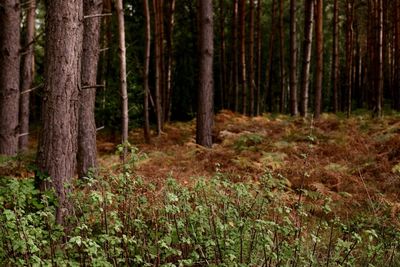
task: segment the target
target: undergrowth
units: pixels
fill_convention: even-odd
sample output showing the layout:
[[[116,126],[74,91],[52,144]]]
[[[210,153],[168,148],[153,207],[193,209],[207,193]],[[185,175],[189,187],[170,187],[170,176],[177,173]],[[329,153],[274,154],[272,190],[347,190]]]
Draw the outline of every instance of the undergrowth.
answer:
[[[267,172],[255,181],[232,182],[217,168],[212,179],[196,177],[190,186],[184,186],[169,177],[161,189],[134,174],[134,164],[139,158],[135,149],[130,149],[132,158],[117,174],[107,174],[75,181],[70,197],[71,211],[64,227],[56,225],[54,216],[57,203],[53,192],[40,192],[34,188],[34,179],[0,178],[0,266],[228,266],[400,266],[399,248],[400,232],[389,213],[383,210],[378,217],[364,211],[345,218],[337,217],[331,200],[316,192],[311,192],[301,189],[295,192],[289,187],[289,181],[280,175]]]

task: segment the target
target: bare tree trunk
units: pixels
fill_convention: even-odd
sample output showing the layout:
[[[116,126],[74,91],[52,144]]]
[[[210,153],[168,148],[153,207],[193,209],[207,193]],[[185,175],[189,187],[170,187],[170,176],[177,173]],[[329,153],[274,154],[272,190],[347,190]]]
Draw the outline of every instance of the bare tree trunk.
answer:
[[[79,98],[80,100],[79,114],[78,131],[78,173],[79,177],[83,177],[87,175],[90,170],[97,168],[96,126],[94,108],[95,110],[96,87],[90,87],[96,85],[97,75],[97,69],[99,57],[99,51],[100,17],[85,18],[84,25],[82,63],[82,74],[81,76],[83,89],[81,89]],[[94,15],[102,13],[102,0],[84,0],[84,15],[87,16]]]
[[[200,59],[199,74],[198,109],[197,113],[196,136],[197,144],[207,147],[211,147],[212,145],[213,106],[213,29],[213,9],[212,0],[199,0],[199,14],[200,26],[199,33],[200,37],[199,39]]]
[[[20,57],[19,53],[20,45],[20,0],[0,0],[0,66],[2,66],[0,73],[0,154],[9,155],[15,155],[18,150],[18,137],[19,131],[18,127],[19,121],[19,103],[20,95],[19,88],[20,66]]]
[[[296,26],[297,22],[296,13],[296,0],[291,0],[290,3],[290,104],[291,102],[290,111],[292,116],[296,116],[298,114],[297,91],[297,28]]]
[[[316,25],[315,23],[316,30],[316,67],[315,88],[315,106],[314,115],[317,120],[320,116],[321,110],[322,86],[323,78],[323,0],[316,0],[315,17]]]
[[[225,98],[226,100],[228,94],[227,93],[226,87],[227,83],[226,72],[226,58],[225,49],[226,45],[225,40],[225,23],[224,2],[223,0],[219,0],[219,22],[220,44],[220,91],[221,107],[222,109],[226,107],[225,104]]]
[[[232,70],[232,83],[234,98],[234,111],[237,112],[239,111],[239,75],[238,62],[239,64],[238,55],[238,2],[240,0],[233,0],[233,25],[232,29],[233,35],[232,33],[233,38],[232,43],[233,43],[232,50],[233,63]]]
[[[246,49],[245,43],[246,45],[245,23],[245,12],[246,0],[239,0],[239,31],[240,53],[240,64],[241,72],[242,106],[242,114],[246,114],[247,104],[247,94],[246,67]]]
[[[144,121],[145,119],[144,126],[144,136],[146,143],[150,143],[150,133],[149,110],[149,73],[151,40],[151,25],[149,7],[148,0],[144,0],[143,2],[144,6],[144,11],[146,23],[146,40],[145,59],[145,63],[143,75],[144,85]]]
[[[267,107],[266,111],[267,110],[271,111],[273,110],[272,105],[273,107],[273,95],[271,86],[272,82],[272,66],[273,54],[275,38],[276,24],[275,19],[276,21],[276,0],[273,0],[272,5],[271,29],[270,34],[268,53],[268,57],[266,69],[265,93],[265,104]]]
[[[285,73],[285,63],[284,42],[285,44],[284,37],[284,25],[283,21],[284,13],[284,0],[280,0],[280,4],[279,23],[279,38],[280,44],[279,48],[280,58],[280,94],[281,92],[280,98],[280,102],[279,109],[280,113],[284,113],[285,112],[286,102],[286,94]]]
[[[304,0],[304,10],[305,14],[304,25],[304,30],[303,53],[302,76],[301,93],[300,113],[302,117],[307,116],[308,110],[309,91],[310,75],[310,65],[312,48],[313,30],[313,24],[314,4],[314,0]]]
[[[394,108],[398,111],[400,111],[400,1],[395,1],[394,14],[395,12],[394,25],[395,29],[394,38],[395,38],[394,42],[394,53],[395,76],[394,91]]]
[[[257,11],[256,20],[257,30],[256,28],[257,34],[256,45],[257,45],[256,49],[257,57],[257,73],[255,98],[256,104],[256,116],[260,115],[261,101],[261,80],[262,58],[262,50],[261,52],[262,47],[261,26],[261,1],[259,0],[257,2]]]
[[[170,121],[171,113],[171,107],[172,101],[171,103],[172,93],[172,79],[173,57],[173,33],[175,21],[174,19],[175,9],[175,0],[169,0],[168,13],[168,22],[166,30],[166,51],[167,55],[166,74],[166,83],[165,88],[166,92],[165,109],[165,113],[164,115],[165,121]]]
[[[19,142],[19,150],[24,152],[27,148],[28,144],[29,131],[30,103],[30,95],[29,90],[32,86],[34,80],[35,66],[34,40],[35,30],[36,6],[36,2],[37,1],[33,0],[28,3],[26,18],[26,39],[25,43],[27,44],[26,51],[23,51],[24,55],[22,58],[21,83],[21,87],[20,89],[21,93],[20,97],[19,116],[20,133]]]
[[[79,101],[79,89],[81,85],[81,65],[80,61],[82,50],[83,27],[82,23],[82,1],[76,0],[53,0],[47,2],[46,39],[46,45],[45,70],[44,74],[45,80],[42,115],[43,119],[43,125],[40,136],[37,157],[37,163],[41,174],[36,178],[40,179],[44,173],[51,177],[51,184],[41,180],[41,189],[45,189],[50,186],[54,187],[58,198],[58,204],[56,218],[57,223],[63,224],[64,219],[69,212],[70,206],[67,197],[69,183],[74,175],[76,163]]]
[[[160,135],[162,131],[163,127],[163,119],[162,96],[162,62],[161,57],[162,59],[162,53],[161,49],[162,43],[161,25],[159,11],[159,0],[153,0],[154,17],[155,37],[154,35],[155,42],[154,40],[155,52],[155,96],[156,108],[157,130],[157,134]]]
[[[378,0],[378,33],[378,80],[377,95],[376,112],[378,117],[382,116],[383,94],[383,61],[383,0]]]
[[[126,59],[125,36],[124,11],[123,6],[123,0],[116,0],[115,4],[117,5],[115,6],[117,13],[118,24],[119,58],[119,82],[120,90],[122,105],[122,133],[121,144],[128,142],[128,125],[129,121],[128,110],[128,96],[127,91],[126,68]],[[122,157],[123,162],[125,162],[127,154],[127,149],[125,146]]]
[[[334,11],[333,26],[333,34],[332,57],[332,61],[331,76],[333,96],[333,112],[336,113],[338,112],[338,99],[339,65],[339,13],[338,0],[334,0],[334,8],[333,13]]]
[[[346,111],[348,118],[351,114],[351,110],[352,100],[351,102],[352,94],[352,86],[353,52],[353,41],[354,37],[353,22],[353,10],[354,12],[353,4],[354,6],[353,0],[347,0],[346,3],[346,42],[346,94],[347,92],[346,101]]]
[[[254,0],[250,0],[249,15],[249,26],[250,30],[249,35],[249,76],[250,106],[249,115],[252,116],[255,114],[254,109],[254,98],[255,86],[254,59],[254,7]]]

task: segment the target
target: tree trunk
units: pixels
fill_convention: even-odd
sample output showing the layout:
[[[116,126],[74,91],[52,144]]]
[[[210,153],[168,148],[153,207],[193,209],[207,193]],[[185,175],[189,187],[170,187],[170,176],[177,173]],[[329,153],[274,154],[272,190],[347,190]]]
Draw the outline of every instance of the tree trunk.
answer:
[[[297,91],[297,30],[296,23],[297,25],[296,10],[296,0],[291,0],[290,3],[290,103],[291,103],[290,107],[290,111],[292,116],[296,116],[298,114]]]
[[[256,104],[256,111],[255,115],[257,116],[260,115],[261,101],[261,80],[262,58],[262,39],[261,32],[261,1],[259,0],[257,2],[257,11],[256,20],[257,30],[256,28],[257,36],[256,42],[257,64],[257,73],[255,98]]]
[[[272,66],[273,54],[275,38],[276,25],[275,21],[276,17],[276,0],[273,0],[272,5],[271,27],[268,52],[268,57],[266,69],[265,93],[265,105],[267,106],[266,110],[272,111],[273,110],[272,105],[273,107],[273,95],[271,86],[272,84]]]
[[[395,1],[394,13],[395,13],[394,23],[395,31],[394,35],[395,39],[394,48],[395,52],[394,57],[395,73],[394,94],[394,108],[398,111],[400,111],[400,1]]]
[[[249,35],[249,87],[250,95],[249,93],[250,99],[250,106],[249,115],[252,116],[255,114],[254,109],[254,98],[255,86],[254,59],[254,7],[254,0],[250,0],[249,15],[249,26],[250,30]]]
[[[315,25],[316,29],[316,66],[315,87],[315,106],[314,115],[317,120],[320,116],[321,110],[322,86],[323,78],[323,0],[316,0],[315,17],[316,15],[315,21],[316,21]]]
[[[129,121],[128,112],[128,96],[127,91],[126,68],[126,59],[125,36],[124,11],[123,6],[123,0],[116,0],[115,4],[116,4],[117,17],[118,21],[118,32],[119,52],[118,50],[119,58],[119,83],[122,105],[122,133],[121,144],[128,142],[128,125]],[[123,162],[125,162],[127,154],[127,149],[125,146],[122,157]]]
[[[29,90],[32,86],[34,80],[35,66],[34,40],[35,30],[36,8],[36,2],[37,1],[33,0],[28,3],[26,18],[26,40],[25,42],[27,46],[22,59],[21,82],[21,90],[19,112],[20,135],[19,140],[19,150],[24,152],[27,148],[28,144],[29,131],[30,103],[30,95]]]
[[[333,112],[336,113],[338,112],[338,96],[339,74],[339,13],[338,0],[334,0],[334,8],[333,13],[334,11],[333,24],[333,36],[332,55],[331,82],[332,82],[333,104]]]
[[[213,11],[212,0],[199,0],[199,18],[200,22],[199,37],[200,61],[199,72],[198,108],[197,112],[196,135],[197,144],[207,147],[211,147],[212,145],[213,106],[213,32]]]
[[[351,102],[352,94],[352,85],[353,53],[353,41],[354,37],[353,22],[353,0],[347,0],[346,3],[346,41],[345,39],[346,47],[346,113],[349,118],[351,111],[352,100]]]
[[[377,95],[376,108],[376,114],[379,118],[380,117],[382,116],[383,94],[383,61],[383,0],[378,0],[378,33],[378,42],[377,46],[378,50],[378,63],[377,61],[378,73]]]
[[[153,0],[154,17],[155,37],[154,35],[155,57],[155,94],[157,127],[157,131],[158,137],[161,133],[163,128],[163,118],[162,97],[162,56],[162,52],[161,47],[163,42],[162,41],[161,27],[160,16],[159,4],[160,4],[158,0]]]
[[[73,177],[76,165],[79,98],[79,89],[81,85],[81,66],[80,61],[82,50],[82,1],[74,0],[53,0],[47,2],[46,39],[46,47],[45,70],[44,74],[45,80],[43,101],[42,108],[43,126],[41,131],[37,155],[37,163],[40,171],[39,180],[43,174],[51,176],[51,183],[41,181],[41,189],[45,189],[51,185],[55,189],[58,200],[56,219],[57,223],[63,224],[64,218],[69,212],[69,202],[67,198],[68,185]]]
[[[165,109],[165,113],[164,115],[165,121],[170,121],[171,114],[172,84],[172,79],[173,57],[173,33],[175,22],[174,18],[175,10],[175,0],[169,0],[168,13],[168,22],[166,30],[166,50],[167,55],[166,72],[166,83],[165,88],[166,92]]]
[[[148,0],[143,0],[144,7],[144,11],[146,23],[146,39],[145,60],[143,76],[144,88],[144,121],[145,119],[144,126],[144,136],[146,143],[150,143],[151,139],[150,138],[150,133],[149,110],[149,91],[150,93],[149,84],[149,67],[150,63],[151,41],[151,25],[149,7]]]
[[[19,131],[18,127],[19,121],[19,103],[20,95],[19,88],[20,66],[20,58],[19,54],[20,44],[20,5],[19,0],[0,0],[0,66],[2,66],[0,73],[0,154],[9,155],[15,155],[18,150],[18,137]]]
[[[280,44],[279,48],[280,60],[280,102],[279,109],[280,113],[284,113],[285,112],[286,102],[286,94],[285,73],[285,59],[284,42],[285,44],[284,35],[284,24],[283,20],[284,14],[284,0],[280,0],[280,4],[279,23],[279,44]]]
[[[79,177],[83,177],[87,175],[90,170],[94,170],[97,166],[96,128],[95,115],[95,109],[96,87],[89,87],[96,85],[97,75],[97,69],[99,57],[99,51],[100,17],[93,17],[84,19],[83,47],[82,60],[82,74],[81,81],[83,88],[81,88],[79,99],[80,99],[78,133],[78,173]],[[102,0],[84,0],[83,3],[85,16],[100,14],[102,13]]]
[[[224,2],[223,0],[219,0],[219,22],[220,44],[220,95],[221,107],[223,110],[226,106],[225,101],[227,95],[226,84],[227,86],[226,71],[226,64],[225,45],[226,47],[225,40],[225,23]]]
[[[245,43],[246,45],[245,24],[245,8],[246,0],[239,0],[239,31],[240,53],[240,58],[241,78],[242,100],[242,114],[246,114],[247,104],[247,98],[246,94],[247,89],[246,72],[246,48]]]
[[[304,33],[303,50],[302,79],[301,90],[301,94],[300,113],[302,117],[306,116],[308,112],[309,88],[310,76],[310,65],[312,48],[313,30],[313,24],[314,4],[314,0],[304,0],[304,10],[305,14],[304,25]]]
[[[238,19],[239,21],[238,12],[238,1],[240,0],[233,0],[233,22],[232,33],[233,31],[232,38],[233,36],[232,44],[233,42],[232,49],[233,64],[232,67],[232,84],[234,96],[234,111],[237,112],[239,111],[239,73],[238,62],[239,64],[238,55]]]

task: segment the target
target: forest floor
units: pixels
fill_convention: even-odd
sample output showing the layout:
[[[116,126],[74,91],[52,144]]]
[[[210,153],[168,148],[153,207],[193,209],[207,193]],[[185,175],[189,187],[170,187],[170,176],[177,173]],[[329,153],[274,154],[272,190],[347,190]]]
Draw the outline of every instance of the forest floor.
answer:
[[[350,214],[356,209],[365,208],[379,210],[381,206],[390,207],[393,219],[400,213],[400,119],[398,115],[386,116],[382,119],[373,119],[367,115],[354,116],[349,119],[326,113],[317,122],[311,119],[293,118],[286,116],[275,116],[268,115],[250,118],[227,111],[222,111],[215,116],[214,144],[211,150],[195,145],[195,121],[166,124],[162,136],[152,138],[151,144],[144,144],[142,130],[131,131],[131,143],[138,147],[141,154],[147,154],[146,158],[137,164],[136,173],[161,188],[167,177],[172,177],[181,183],[190,185],[196,177],[212,177],[217,172],[223,173],[232,181],[257,180],[267,172],[286,178],[293,192],[297,192],[301,189],[317,192],[332,199],[338,205],[341,213]],[[107,169],[118,161],[118,157],[110,154],[110,148],[114,149],[114,144],[109,142],[104,138],[99,138],[100,164]]]

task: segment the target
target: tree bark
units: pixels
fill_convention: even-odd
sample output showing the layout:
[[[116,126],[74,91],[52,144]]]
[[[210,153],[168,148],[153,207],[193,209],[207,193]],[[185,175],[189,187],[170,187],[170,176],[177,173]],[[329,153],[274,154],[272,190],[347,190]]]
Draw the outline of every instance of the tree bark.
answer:
[[[315,16],[316,24],[315,23],[316,31],[316,65],[315,88],[315,107],[314,114],[316,120],[320,117],[321,109],[322,88],[323,76],[323,0],[316,0]]]
[[[331,80],[332,85],[333,101],[333,112],[336,113],[338,112],[338,96],[339,74],[339,11],[338,0],[334,0],[334,6],[333,13],[334,11],[333,24],[333,34],[332,57]]]
[[[378,68],[378,79],[377,90],[376,95],[377,93],[376,110],[376,114],[378,117],[382,117],[383,95],[384,76],[383,71],[383,0],[377,0],[378,8],[378,41],[377,47],[378,49],[377,53],[378,55],[378,60],[377,64]]]
[[[261,81],[262,59],[262,51],[261,20],[261,9],[262,5],[261,0],[257,0],[257,11],[256,20],[257,30],[256,28],[257,36],[256,40],[257,68],[256,90],[255,95],[256,109],[255,114],[256,116],[260,115],[261,103]]]
[[[346,41],[345,39],[346,47],[346,86],[346,112],[348,117],[350,116],[351,112],[352,100],[351,102],[352,94],[352,82],[353,78],[352,74],[353,66],[353,41],[354,37],[353,20],[353,15],[354,17],[353,10],[354,12],[353,4],[354,6],[353,0],[347,0],[346,3]]]
[[[174,15],[175,17],[175,0],[169,0],[168,13],[168,17],[166,31],[166,52],[167,56],[166,71],[166,83],[165,87],[166,93],[165,108],[165,112],[164,117],[165,121],[170,121],[171,114],[172,84],[172,71],[174,63],[173,52],[173,33],[175,22]]]
[[[20,95],[19,91],[20,63],[20,57],[19,53],[20,45],[20,0],[0,0],[0,65],[2,69],[0,72],[0,154],[9,155],[15,155],[18,150],[18,137],[19,131],[18,127],[19,121],[19,103]]]
[[[199,42],[200,57],[199,76],[198,105],[196,129],[196,138],[197,144],[207,147],[211,147],[212,145],[213,106],[213,32],[213,9],[212,0],[198,0],[200,25],[199,34],[200,35]]]
[[[297,29],[296,4],[296,0],[291,0],[290,3],[290,105],[290,111],[292,116],[296,116],[298,114],[297,91]]]
[[[254,105],[255,80],[254,65],[254,12],[254,0],[250,0],[249,13],[249,26],[250,30],[249,35],[249,87],[250,95],[249,93],[250,99],[250,106],[249,115],[252,116],[255,114]]]
[[[150,93],[149,84],[149,69],[150,63],[151,41],[151,25],[149,7],[148,0],[143,0],[144,7],[144,11],[146,23],[146,38],[145,43],[146,41],[145,56],[145,62],[143,75],[144,89],[144,121],[145,119],[144,126],[144,136],[146,143],[150,143],[151,139],[150,138],[150,133],[149,110],[149,91]]]
[[[279,24],[279,41],[280,47],[279,45],[280,63],[280,102],[279,109],[280,113],[284,113],[285,112],[286,104],[286,94],[285,73],[285,59],[284,42],[285,44],[284,37],[284,24],[283,20],[284,14],[284,0],[280,0]]]
[[[265,100],[266,110],[272,111],[273,109],[273,95],[271,86],[272,84],[272,66],[273,54],[275,38],[276,24],[275,19],[276,21],[276,0],[272,0],[272,5],[271,28],[270,35],[268,53],[268,57],[266,69],[265,93]]]
[[[79,177],[87,176],[90,170],[95,170],[97,166],[96,128],[95,115],[95,109],[96,87],[85,89],[81,89],[79,97],[80,101],[79,112],[78,135],[78,153],[77,157],[78,161],[78,173]],[[82,73],[81,80],[82,86],[96,86],[99,55],[100,46],[99,48],[100,21],[100,17],[93,17],[84,20],[83,47],[83,51],[81,60],[82,68]],[[88,16],[102,13],[103,1],[101,0],[83,0],[84,12],[84,16]]]
[[[128,101],[126,73],[126,59],[125,36],[124,9],[123,8],[123,0],[116,0],[115,5],[117,13],[118,32],[119,52],[118,50],[119,58],[119,83],[122,105],[122,133],[121,144],[128,142],[128,125],[129,121],[128,110]],[[125,162],[127,154],[127,149],[125,146],[122,157],[123,162]]]
[[[304,0],[304,10],[305,14],[304,25],[304,31],[303,52],[302,75],[301,94],[300,113],[302,117],[307,116],[308,110],[309,91],[310,73],[310,65],[312,48],[313,30],[313,24],[314,4],[314,0]]]
[[[36,0],[30,0],[27,8],[26,21],[26,39],[25,43],[27,44],[26,50],[22,59],[21,82],[21,88],[20,90],[22,94],[20,95],[19,118],[20,129],[19,146],[19,151],[25,151],[28,146],[29,135],[30,99],[30,94],[28,90],[32,88],[33,83],[34,79],[35,67],[34,39],[35,31],[36,7]]]
[[[395,1],[394,14],[394,25],[395,29],[394,38],[395,38],[394,42],[394,59],[395,70],[394,97],[394,108],[398,111],[400,111],[400,1]]]
[[[66,196],[69,190],[67,186],[73,177],[76,165],[78,119],[79,97],[78,89],[81,85],[81,65],[80,61],[82,50],[82,35],[83,31],[82,18],[82,0],[53,0],[47,2],[45,70],[44,74],[45,80],[42,109],[43,124],[40,136],[37,157],[37,164],[42,175],[47,173],[51,178],[51,184],[41,181],[41,189],[45,189],[50,186],[54,187],[58,198],[58,204],[56,216],[57,223],[62,224],[65,216],[69,213],[69,202]],[[38,179],[43,178],[38,175]]]
[[[240,0],[233,0],[233,19],[232,17],[233,22],[232,33],[233,31],[232,38],[233,36],[232,44],[233,42],[232,49],[232,58],[233,56],[232,65],[232,83],[234,98],[234,111],[237,112],[239,111],[239,69],[238,67],[239,63],[238,56],[238,23],[239,19],[238,12],[238,1]]]
[[[241,72],[240,70],[241,77],[242,101],[242,114],[246,114],[247,106],[247,91],[246,70],[246,49],[245,20],[245,10],[246,0],[239,0],[239,31],[240,53],[240,64]]]
[[[162,24],[160,21],[160,4],[158,0],[153,0],[154,17],[155,37],[154,35],[155,57],[155,94],[157,127],[157,131],[158,137],[161,133],[163,128],[163,113],[162,100],[163,94],[162,83],[163,85],[162,78],[162,39],[163,39],[161,31]]]

